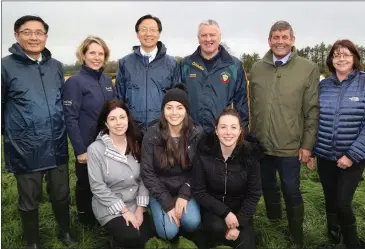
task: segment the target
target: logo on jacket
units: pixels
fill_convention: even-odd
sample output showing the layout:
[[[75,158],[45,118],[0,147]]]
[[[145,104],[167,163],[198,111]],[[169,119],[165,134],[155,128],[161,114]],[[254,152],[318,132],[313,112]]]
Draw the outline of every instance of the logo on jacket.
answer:
[[[359,102],[360,100],[360,98],[358,97],[351,97],[349,98],[352,102],[353,101]]]
[[[196,74],[190,74],[189,77],[192,78],[196,78]]]
[[[108,91],[112,91],[112,87],[105,87],[105,90]]]
[[[227,72],[222,72],[220,75],[220,81],[224,84],[226,84],[230,82],[231,78],[231,74]]]
[[[204,67],[195,62],[193,62],[192,65],[203,71],[204,69]]]
[[[72,100],[63,100],[63,105],[66,106],[71,106],[72,104]]]

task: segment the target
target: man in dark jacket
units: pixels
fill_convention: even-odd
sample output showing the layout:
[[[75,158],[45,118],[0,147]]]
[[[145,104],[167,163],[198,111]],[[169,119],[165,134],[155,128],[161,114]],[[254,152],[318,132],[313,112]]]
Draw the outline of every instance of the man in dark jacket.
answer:
[[[144,131],[156,120],[160,118],[160,113],[161,103],[166,91],[173,87],[178,81],[179,76],[177,63],[174,58],[166,54],[166,48],[162,42],[158,41],[162,30],[162,25],[159,19],[150,15],[145,15],[138,20],[135,26],[135,31],[142,46],[134,46],[134,52],[122,58],[119,62],[119,67],[116,80],[116,90],[117,98],[126,102],[130,111],[136,120],[140,128]]]
[[[42,195],[42,186],[43,176],[47,174],[47,191],[57,221],[60,227],[59,239],[67,245],[75,244],[69,233],[70,220],[69,213],[69,186],[67,137],[61,100],[61,92],[64,81],[61,62],[51,58],[51,53],[45,46],[49,26],[40,17],[32,16],[23,16],[15,22],[14,27],[15,37],[17,41],[9,50],[12,54],[2,59],[2,117],[4,132],[4,144],[5,166],[8,171],[14,173],[17,183],[19,198],[18,206],[23,226],[23,233],[26,239],[28,248],[39,249],[38,201]]]
[[[229,105],[233,105],[235,109],[239,112],[243,126],[247,128],[249,119],[248,110],[246,80],[246,75],[241,62],[235,57],[230,55],[224,47],[220,43],[221,38],[219,26],[217,22],[213,20],[209,20],[202,22],[199,26],[199,30],[198,37],[200,45],[193,54],[184,58],[180,63],[181,81],[187,85],[191,110],[191,115],[194,121],[201,125],[207,131],[212,131],[214,128],[214,123],[220,112]]]
[[[282,218],[280,188],[277,182],[276,173],[279,172],[282,190],[285,202],[290,233],[297,245],[303,245],[303,233],[304,205],[300,188],[300,174],[301,162],[308,162],[314,143],[318,126],[318,96],[319,74],[318,65],[298,55],[294,46],[295,39],[293,30],[290,24],[284,21],[278,21],[271,28],[268,41],[271,48],[262,60],[254,64],[250,74],[250,93],[251,129],[257,136],[264,147],[265,156],[261,162],[261,172],[263,192],[268,219],[274,220]]]

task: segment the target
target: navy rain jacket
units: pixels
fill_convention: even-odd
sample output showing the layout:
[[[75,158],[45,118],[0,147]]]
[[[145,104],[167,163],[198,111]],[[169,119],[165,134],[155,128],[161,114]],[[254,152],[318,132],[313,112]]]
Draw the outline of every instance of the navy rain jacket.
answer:
[[[83,65],[79,73],[75,74],[66,81],[65,84],[62,95],[63,105],[68,134],[75,151],[75,155],[77,156],[87,152],[87,148],[96,137],[96,129],[98,118],[103,106],[106,101],[114,98],[114,90],[113,90],[111,78],[100,71],[93,70],[85,65]]]
[[[49,50],[45,48],[42,52],[42,60],[39,64],[28,58],[24,51],[17,42],[9,49],[10,55],[2,58],[2,130],[4,130],[4,144],[5,166],[8,171],[15,173],[23,173],[36,171],[53,168],[57,165],[68,164],[68,153],[67,136],[61,99],[61,93],[64,81],[64,76],[62,70],[62,66],[60,62],[52,58]]]
[[[150,63],[148,63],[148,58],[143,56],[140,52],[140,46],[135,46],[134,52],[120,59],[119,64],[116,81],[116,90],[117,98],[122,100],[127,103],[128,108],[142,130],[146,130],[151,123],[160,117],[162,100],[167,90],[173,88],[179,80],[178,64],[174,58],[166,54],[166,48],[163,43],[159,41],[157,44],[158,52],[155,59]]]

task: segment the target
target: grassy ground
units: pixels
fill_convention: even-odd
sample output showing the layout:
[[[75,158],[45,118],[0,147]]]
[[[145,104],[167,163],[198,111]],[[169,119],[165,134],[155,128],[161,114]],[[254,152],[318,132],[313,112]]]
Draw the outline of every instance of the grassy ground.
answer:
[[[327,243],[325,227],[324,201],[321,187],[316,171],[310,171],[303,167],[301,179],[301,187],[305,203],[305,220],[304,224],[305,242],[308,248],[316,248],[321,244]],[[13,175],[5,172],[2,159],[2,182],[1,186],[2,204],[2,215],[1,248],[20,248],[25,245],[21,238],[21,224],[17,209],[17,191],[15,179]],[[275,248],[288,248],[290,244],[284,237],[284,232],[287,228],[287,224],[285,218],[280,222],[274,224],[268,221],[265,214],[265,210],[263,199],[261,199],[256,211],[255,222],[255,228],[257,232],[257,245],[258,249]],[[80,243],[78,248],[82,249],[101,248],[108,248],[108,237],[104,230],[97,228],[90,230],[82,228],[77,221],[74,190],[76,177],[75,176],[73,151],[70,145],[69,153],[70,157],[70,183],[71,193],[70,197],[71,203],[71,219],[72,225],[79,239]],[[65,248],[56,238],[57,226],[53,216],[51,207],[47,199],[47,195],[44,186],[43,191],[43,199],[40,204],[39,210],[41,241],[43,248]],[[358,188],[353,202],[358,224],[358,231],[361,238],[365,239],[365,184],[363,181]],[[168,248],[169,243],[155,238],[153,238],[146,244],[145,248]],[[181,237],[179,243],[173,248],[196,248],[193,243]]]

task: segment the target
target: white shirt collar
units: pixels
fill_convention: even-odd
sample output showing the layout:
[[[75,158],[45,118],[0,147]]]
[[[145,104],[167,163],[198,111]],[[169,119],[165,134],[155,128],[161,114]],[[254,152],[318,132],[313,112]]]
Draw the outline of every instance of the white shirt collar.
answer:
[[[33,61],[35,61],[39,64],[42,60],[42,55],[40,52],[40,56],[38,60],[37,60],[33,58],[27,54],[26,54],[28,58],[32,60]]]
[[[155,58],[158,52],[158,49],[156,45],[155,48],[149,53],[145,52],[142,48],[141,46],[140,48],[140,52],[142,55],[143,56],[149,56],[149,62],[153,61]]]

